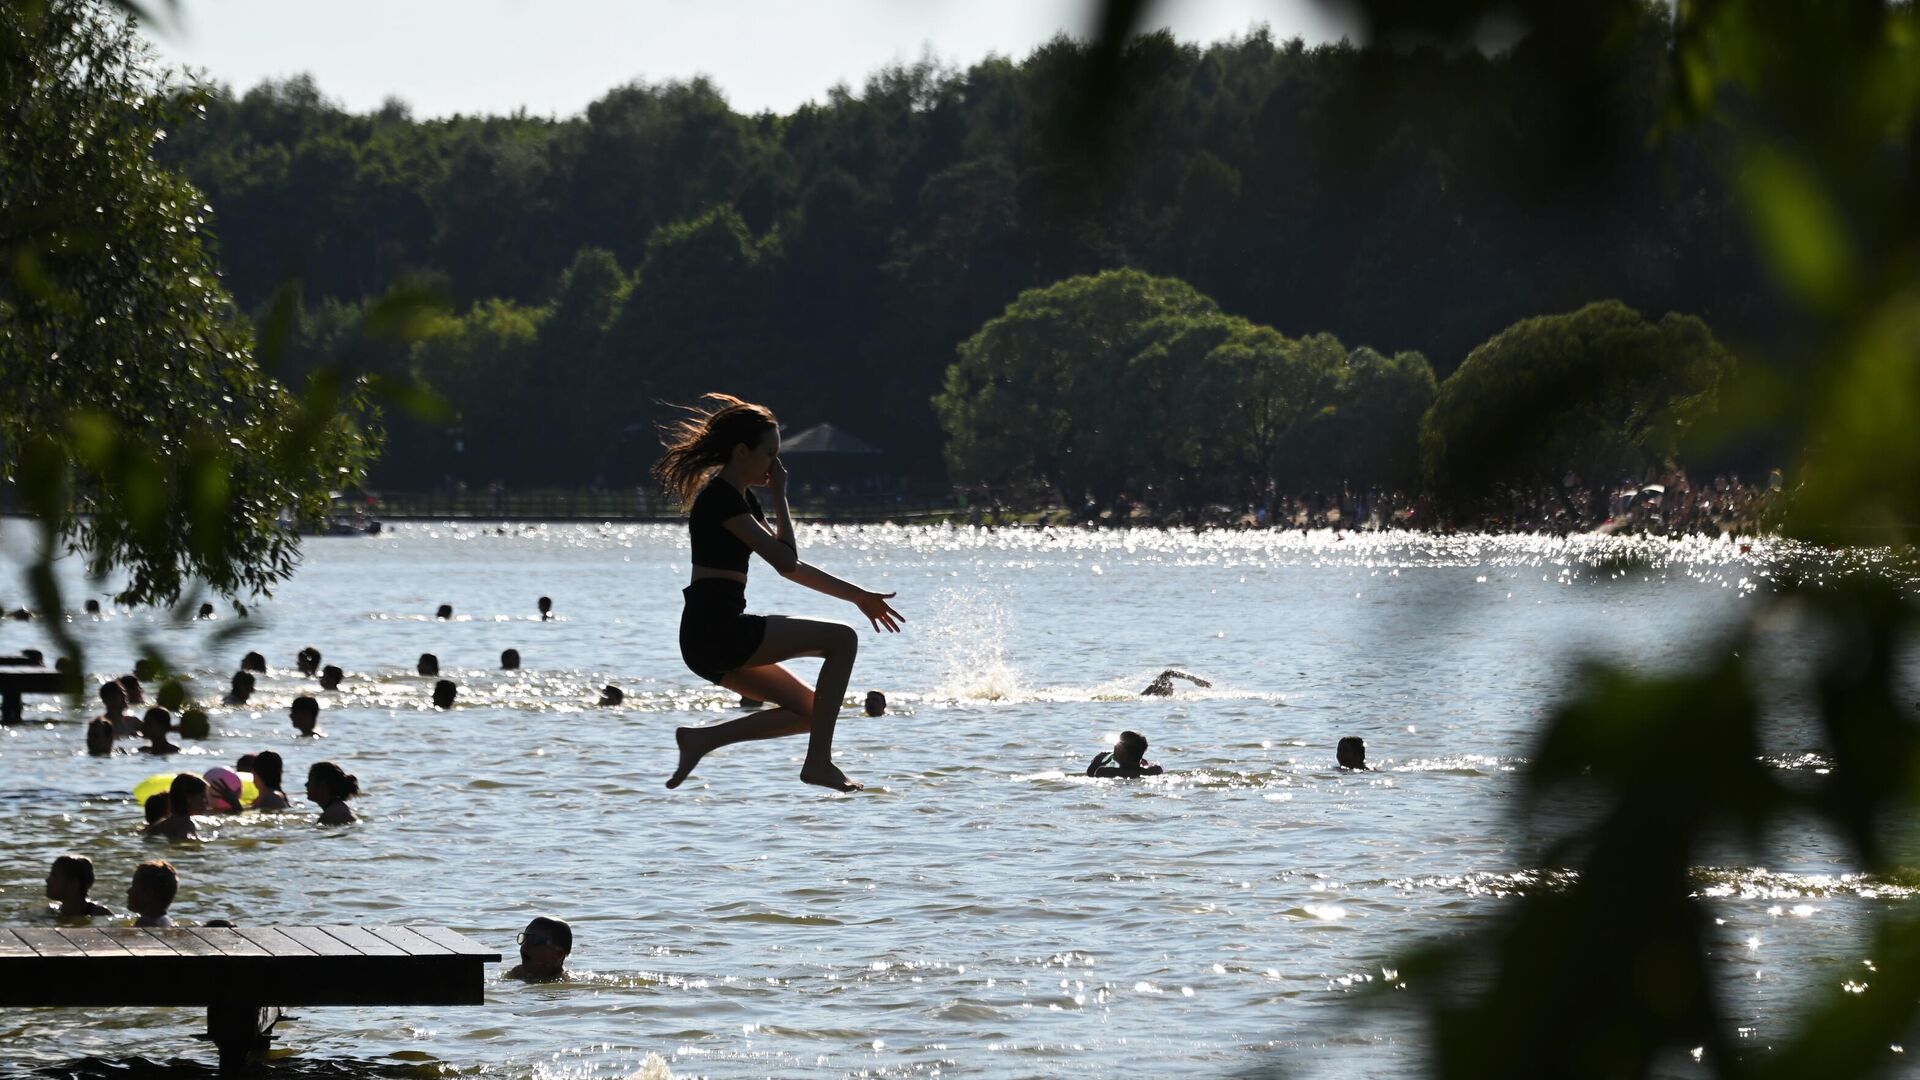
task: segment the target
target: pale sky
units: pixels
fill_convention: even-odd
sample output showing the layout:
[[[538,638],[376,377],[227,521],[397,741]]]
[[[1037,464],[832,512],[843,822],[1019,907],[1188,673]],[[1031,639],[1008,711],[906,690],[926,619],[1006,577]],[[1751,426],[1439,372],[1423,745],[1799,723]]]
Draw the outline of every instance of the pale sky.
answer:
[[[962,68],[994,53],[1018,59],[1060,31],[1088,37],[1095,6],[1087,0],[180,0],[176,16],[147,31],[167,62],[192,67],[242,92],[263,80],[311,72],[324,95],[355,111],[371,111],[391,95],[409,103],[417,117],[508,112],[523,106],[534,115],[573,115],[611,88],[637,79],[652,82],[708,75],[738,112],[790,111],[842,81],[856,90],[882,65],[932,58]],[[1316,0],[1160,0],[1149,14],[1148,26],[1171,28],[1182,41],[1209,42],[1243,34],[1260,22],[1269,25],[1276,41],[1298,36],[1313,44],[1339,40],[1343,29]]]

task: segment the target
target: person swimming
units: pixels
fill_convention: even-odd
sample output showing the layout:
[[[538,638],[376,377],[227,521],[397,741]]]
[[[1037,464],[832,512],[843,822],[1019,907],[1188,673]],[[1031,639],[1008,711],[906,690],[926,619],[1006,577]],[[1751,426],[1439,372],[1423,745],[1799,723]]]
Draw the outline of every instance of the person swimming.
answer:
[[[550,597],[542,596],[537,599],[537,608],[539,616],[542,621],[549,621],[553,619],[552,611],[553,603]]]
[[[301,737],[324,738],[324,734],[317,729],[317,721],[320,710],[317,699],[304,695],[295,698],[289,708],[289,717],[292,725]]]
[[[313,677],[320,668],[322,655],[318,649],[312,646],[308,646],[299,651],[296,662],[297,668],[302,675],[308,677]]]
[[[306,798],[321,809],[317,825],[340,825],[354,823],[358,818],[347,801],[360,794],[357,777],[346,773],[334,762],[322,761],[310,766],[306,784]]]
[[[167,739],[167,735],[172,729],[172,717],[169,711],[163,707],[156,706],[146,711],[142,724],[142,732],[149,744],[139,748],[141,753],[156,755],[169,755],[179,752],[181,748]]]
[[[519,669],[521,665],[521,656],[517,649],[510,648],[503,650],[500,659],[500,669],[510,671]]]
[[[864,701],[864,712],[869,717],[878,717],[885,714],[887,706],[887,700],[884,694],[878,690],[871,690],[866,695]]]
[[[1177,678],[1189,681],[1201,688],[1209,688],[1213,685],[1208,681],[1179,670],[1168,668],[1155,677],[1149,685],[1140,692],[1140,696],[1171,696],[1173,692],[1173,679]]]
[[[139,735],[139,722],[127,712],[128,702],[124,688],[116,679],[101,683],[98,691],[104,710],[99,719],[106,719],[112,726],[116,735],[120,737],[133,737]]]
[[[503,978],[534,982],[552,981],[563,977],[565,963],[570,954],[573,941],[570,925],[560,919],[537,915],[515,939],[520,948],[521,963],[504,973]]]
[[[617,686],[609,684],[603,690],[597,705],[604,707],[618,706],[624,703],[624,692]]]
[[[84,856],[68,854],[57,857],[53,862],[46,880],[46,898],[57,902],[56,917],[64,920],[114,915],[110,909],[89,899],[88,894],[95,881],[95,873],[91,860]]]
[[[239,670],[263,674],[267,672],[267,665],[263,654],[257,651],[249,651],[244,655]]]
[[[833,761],[833,734],[859,645],[859,634],[847,624],[806,618],[746,614],[745,590],[750,555],[757,554],[788,580],[855,605],[875,629],[897,632],[903,617],[888,603],[895,594],[871,592],[800,560],[787,497],[787,470],[779,458],[779,423],[770,409],[724,394],[703,395],[710,408],[687,408],[690,416],[662,429],[668,446],[652,473],[688,509],[692,569],[678,635],[683,661],[695,675],[737,693],[780,706],[709,727],[680,727],[675,734],[680,760],[665,786],[677,789],[708,752],[739,742],[808,734],[808,748],[799,778],[804,782],[844,792],[860,789]],[[779,663],[801,656],[824,658],[815,688],[810,689]],[[750,487],[767,487],[776,513],[771,529]]]
[[[442,679],[435,683],[432,693],[432,702],[435,707],[442,710],[449,709],[453,706],[457,692],[457,686],[452,680]]]
[[[258,796],[252,805],[253,809],[264,811],[284,810],[290,808],[290,800],[282,790],[284,763],[282,757],[276,751],[266,750],[253,755],[252,768]]]
[[[1336,753],[1338,767],[1354,771],[1371,771],[1366,762],[1366,743],[1361,737],[1348,736],[1340,739],[1337,744]]]
[[[1090,777],[1117,778],[1132,778],[1162,774],[1163,770],[1161,766],[1147,762],[1144,756],[1148,748],[1148,740],[1138,732],[1123,731],[1112,751],[1096,754],[1087,768],[1086,775]]]
[[[437,677],[440,671],[438,657],[432,653],[422,653],[416,664],[416,674],[425,677]]]
[[[122,676],[117,680],[123,688],[129,706],[146,704],[140,678],[130,673]]]
[[[102,716],[90,721],[86,735],[87,753],[91,756],[110,756],[113,752],[115,737],[114,725]]]
[[[206,812],[208,785],[202,777],[195,773],[184,772],[174,776],[167,793],[167,816],[146,825],[144,832],[146,836],[180,840],[197,837],[197,829],[193,815]]]
[[[128,890],[127,905],[129,910],[138,916],[134,926],[163,928],[175,925],[168,914],[170,906],[177,894],[179,879],[176,869],[167,860],[150,860],[137,866]]]
[[[255,687],[254,675],[244,669],[233,674],[228,693],[223,700],[225,704],[235,706],[246,704]]]
[[[443,621],[447,621],[453,619],[454,609],[450,604],[442,604],[437,608],[435,616],[436,620]]]
[[[337,691],[344,677],[343,669],[335,665],[327,665],[322,670],[320,680],[321,689],[329,691]]]

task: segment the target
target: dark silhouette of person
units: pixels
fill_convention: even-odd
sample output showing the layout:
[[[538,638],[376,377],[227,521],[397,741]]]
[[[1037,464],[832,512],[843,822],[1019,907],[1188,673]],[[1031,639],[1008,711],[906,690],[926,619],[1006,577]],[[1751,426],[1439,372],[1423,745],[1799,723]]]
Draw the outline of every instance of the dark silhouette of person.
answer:
[[[84,609],[86,614],[98,617],[101,613],[101,605],[97,599],[89,599],[85,602]]]
[[[435,707],[442,709],[449,709],[453,705],[457,689],[456,685],[452,680],[441,679],[435,685],[433,691],[433,703]]]
[[[300,736],[309,737],[318,735],[317,722],[320,710],[317,700],[310,696],[295,697],[289,708],[289,718],[293,727],[297,730]]]
[[[138,680],[142,682],[152,681],[155,675],[155,668],[152,661],[144,657],[135,661],[132,672],[133,676]]]
[[[1169,668],[1160,673],[1149,685],[1140,692],[1140,696],[1171,696],[1173,692],[1172,680],[1177,678],[1189,681],[1201,688],[1210,688],[1212,684],[1208,681],[1178,670]]]
[[[502,670],[518,670],[521,665],[521,658],[519,653],[516,649],[508,648],[501,653],[500,664]]]
[[[610,684],[603,688],[602,695],[597,704],[601,706],[618,706],[624,702],[624,693],[619,687]]]
[[[416,669],[418,675],[430,677],[439,676],[439,663],[436,655],[431,653],[424,653],[418,659]]]
[[[331,691],[338,690],[344,675],[343,670],[336,665],[326,665],[322,671],[320,681],[322,689]]]
[[[1087,768],[1086,775],[1091,777],[1130,778],[1162,774],[1162,766],[1146,761],[1144,757],[1149,741],[1139,732],[1123,731],[1112,751],[1097,753]]]
[[[438,607],[435,617],[439,620],[450,620],[453,616],[453,607],[449,604],[443,604]]]
[[[1366,743],[1361,737],[1350,736],[1341,738],[1338,742],[1336,751],[1337,761],[1340,768],[1356,771],[1371,771],[1366,763]]]
[[[144,693],[139,679],[131,674],[121,676],[118,680],[124,691],[129,705],[138,705],[145,704]]]
[[[195,618],[201,620],[209,620],[215,618],[215,611],[214,606],[210,603],[203,603],[198,610]]]
[[[242,659],[240,669],[249,672],[264,673],[268,670],[263,654],[256,651],[249,651]]]
[[[550,597],[544,596],[538,597],[537,606],[540,617],[543,621],[552,620],[552,601]]]
[[[297,657],[297,667],[301,674],[308,677],[314,676],[321,666],[322,654],[317,648],[309,646],[300,650]]]
[[[235,673],[232,679],[229,692],[224,699],[224,703],[228,705],[242,705],[246,703],[255,687],[254,675],[243,670]]]
[[[887,704],[885,696],[880,690],[872,690],[867,693],[864,703],[865,714],[870,717],[878,717],[885,713]]]

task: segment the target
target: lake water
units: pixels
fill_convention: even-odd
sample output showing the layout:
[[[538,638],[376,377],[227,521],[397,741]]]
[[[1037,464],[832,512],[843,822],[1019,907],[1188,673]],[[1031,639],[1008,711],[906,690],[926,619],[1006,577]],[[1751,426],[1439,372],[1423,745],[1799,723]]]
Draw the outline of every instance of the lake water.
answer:
[[[1089,532],[802,526],[805,557],[862,585],[898,591],[906,632],[864,637],[849,696],[883,688],[893,708],[881,719],[843,713],[836,757],[869,790],[844,797],[797,784],[801,739],[728,747],[669,793],[674,727],[735,716],[732,699],[683,669],[675,638],[688,552],[679,526],[400,526],[380,537],[309,540],[301,571],[249,619],[179,623],[147,611],[72,620],[97,674],[126,672],[142,642],[159,646],[214,701],[245,650],[261,650],[272,666],[250,708],[212,707],[214,736],[167,766],[203,769],[267,747],[285,755],[291,795],[313,760],[334,759],[360,778],[359,826],[321,830],[308,812],[226,818],[187,845],[142,840],[131,787],[158,767],[141,755],[86,758],[81,715],[50,699],[30,703],[29,723],[0,733],[0,803],[13,823],[0,850],[0,922],[45,924],[44,874],[58,853],[87,853],[99,871],[95,897],[119,910],[133,865],[166,856],[184,878],[174,915],[191,923],[443,923],[512,955],[515,932],[536,912],[570,919],[577,939],[567,981],[528,987],[489,973],[485,1008],[304,1010],[281,1030],[282,1075],[628,1077],[658,1054],[675,1076],[1229,1076],[1277,1065],[1303,1076],[1416,1072],[1427,1036],[1410,1010],[1354,1007],[1420,943],[1495,913],[1531,875],[1511,813],[1534,737],[1581,654],[1659,668],[1687,663],[1768,583],[1769,547],[1742,556],[1735,544],[1254,533]],[[1905,890],[1850,875],[1837,842],[1809,835],[1782,838],[1774,865],[1701,868],[1721,936],[1730,1025],[1762,1045],[1787,1027],[1793,996],[1861,971],[1864,918]],[[209,1061],[195,1011],[0,1011],[0,1076],[114,1074],[128,1062]],[[294,739],[285,708],[315,686],[291,669],[307,644],[350,673],[340,693],[322,694],[324,742]],[[1145,732],[1169,775],[1146,781],[1087,780],[1085,762],[1127,728]],[[858,620],[856,611],[755,569],[750,609]],[[1788,703],[1775,753],[1782,769],[1825,766]],[[413,661],[430,650],[462,690],[454,710],[435,712]],[[1136,692],[1166,665],[1212,678],[1214,689],[1143,699]],[[24,528],[0,529],[0,586],[16,605]],[[1332,762],[1340,735],[1364,736],[1378,772],[1340,773]],[[1767,637],[1772,667],[1805,665],[1803,638],[1784,627]],[[47,647],[43,626],[5,622],[0,648]],[[625,708],[592,707],[607,682],[627,690]],[[505,647],[521,651],[524,671],[495,670]],[[558,619],[533,618],[538,595],[554,597]],[[1629,570],[1609,559],[1627,548],[1647,561]]]

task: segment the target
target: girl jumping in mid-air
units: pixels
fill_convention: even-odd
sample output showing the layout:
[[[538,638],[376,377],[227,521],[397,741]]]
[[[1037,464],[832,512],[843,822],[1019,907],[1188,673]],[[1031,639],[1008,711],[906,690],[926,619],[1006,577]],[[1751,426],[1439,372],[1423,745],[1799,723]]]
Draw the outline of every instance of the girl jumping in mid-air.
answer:
[[[654,468],[654,476],[688,508],[693,562],[679,633],[682,658],[695,674],[741,695],[780,706],[708,727],[680,727],[676,732],[680,762],[665,786],[676,789],[707,753],[732,743],[807,733],[810,741],[800,777],[803,782],[844,791],[860,789],[832,762],[832,737],[858,647],[858,633],[847,624],[787,616],[744,613],[749,554],[756,553],[789,580],[854,604],[875,628],[896,632],[904,618],[886,602],[896,594],[870,592],[799,560],[787,499],[787,471],[778,458],[780,440],[777,421],[769,409],[720,393],[703,395],[710,408],[689,408],[691,416],[665,427],[666,452]],[[816,686],[812,691],[778,662],[804,656],[824,658]],[[776,517],[772,531],[750,486],[768,487]]]

